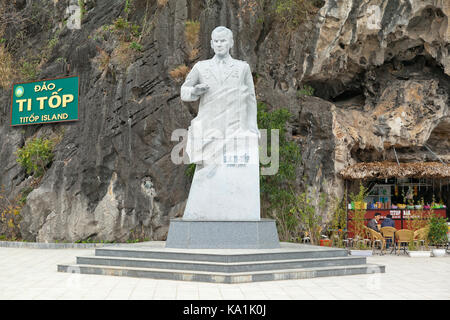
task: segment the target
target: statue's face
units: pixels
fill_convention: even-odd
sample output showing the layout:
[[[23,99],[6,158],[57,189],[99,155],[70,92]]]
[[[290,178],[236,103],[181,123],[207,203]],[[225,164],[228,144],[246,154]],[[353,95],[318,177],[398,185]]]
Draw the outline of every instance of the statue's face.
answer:
[[[221,33],[215,33],[211,41],[211,45],[216,55],[223,56],[227,55],[232,46],[232,41],[228,35],[224,32],[219,32]]]

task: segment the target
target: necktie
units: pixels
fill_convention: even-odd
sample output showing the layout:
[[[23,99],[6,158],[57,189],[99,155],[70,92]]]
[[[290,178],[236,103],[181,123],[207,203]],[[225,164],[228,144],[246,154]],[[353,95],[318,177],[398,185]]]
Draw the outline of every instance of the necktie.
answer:
[[[223,61],[219,61],[219,67],[218,65],[219,73],[219,77],[221,82],[223,82],[224,78],[225,70],[225,61],[221,60]]]

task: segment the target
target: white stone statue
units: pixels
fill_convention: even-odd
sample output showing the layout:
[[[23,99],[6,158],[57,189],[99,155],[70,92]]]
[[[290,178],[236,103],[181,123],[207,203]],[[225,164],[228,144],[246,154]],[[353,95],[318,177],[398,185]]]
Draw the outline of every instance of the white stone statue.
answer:
[[[257,125],[257,107],[251,70],[246,62],[233,59],[229,53],[233,45],[233,32],[225,27],[218,27],[212,31],[211,45],[216,55],[211,59],[198,62],[188,75],[181,89],[181,100],[186,101],[200,100],[198,115],[193,119],[189,128],[186,151],[191,163],[197,163],[184,215],[183,220],[219,221],[228,220],[239,221],[260,220],[259,165],[258,145],[259,131]]]

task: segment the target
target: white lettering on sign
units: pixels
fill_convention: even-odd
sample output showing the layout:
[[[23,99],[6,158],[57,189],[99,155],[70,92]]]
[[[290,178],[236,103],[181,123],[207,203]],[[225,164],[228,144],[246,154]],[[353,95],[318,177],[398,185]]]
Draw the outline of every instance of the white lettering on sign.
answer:
[[[57,92],[55,92],[49,97],[37,97],[36,99],[39,103],[39,109],[41,110],[45,109],[46,103],[47,101],[47,106],[53,109],[61,107],[64,108],[70,103],[74,101],[74,95],[70,94],[59,96]],[[19,104],[19,112],[24,112],[24,106],[26,103],[26,110],[31,112],[33,103],[32,104],[32,99],[23,99],[15,101]]]
[[[392,215],[392,218],[400,218],[401,216],[401,210],[390,210],[390,214]]]

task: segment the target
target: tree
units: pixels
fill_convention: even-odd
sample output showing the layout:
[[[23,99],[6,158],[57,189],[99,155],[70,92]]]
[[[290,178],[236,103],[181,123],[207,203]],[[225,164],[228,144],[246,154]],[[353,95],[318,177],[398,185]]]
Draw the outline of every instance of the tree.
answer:
[[[25,146],[17,150],[17,162],[21,164],[26,170],[27,174],[33,174],[37,178],[38,178],[44,175],[47,169],[47,167],[52,161],[54,157],[53,150],[53,141],[48,139],[35,138],[25,144]]]
[[[301,162],[301,157],[300,150],[296,143],[292,141],[288,141],[286,137],[286,126],[287,122],[293,115],[285,108],[272,111],[267,111],[267,106],[263,103],[258,103],[258,125],[259,129],[266,129],[269,133],[273,129],[279,130],[279,169],[276,175],[260,175],[260,188],[262,200],[262,210],[263,216],[268,216],[273,218],[277,221],[277,225],[281,241],[291,241],[300,223],[290,211],[295,206],[296,198],[295,191],[296,173],[296,169]],[[272,153],[271,146],[271,135],[268,133],[268,153]]]

